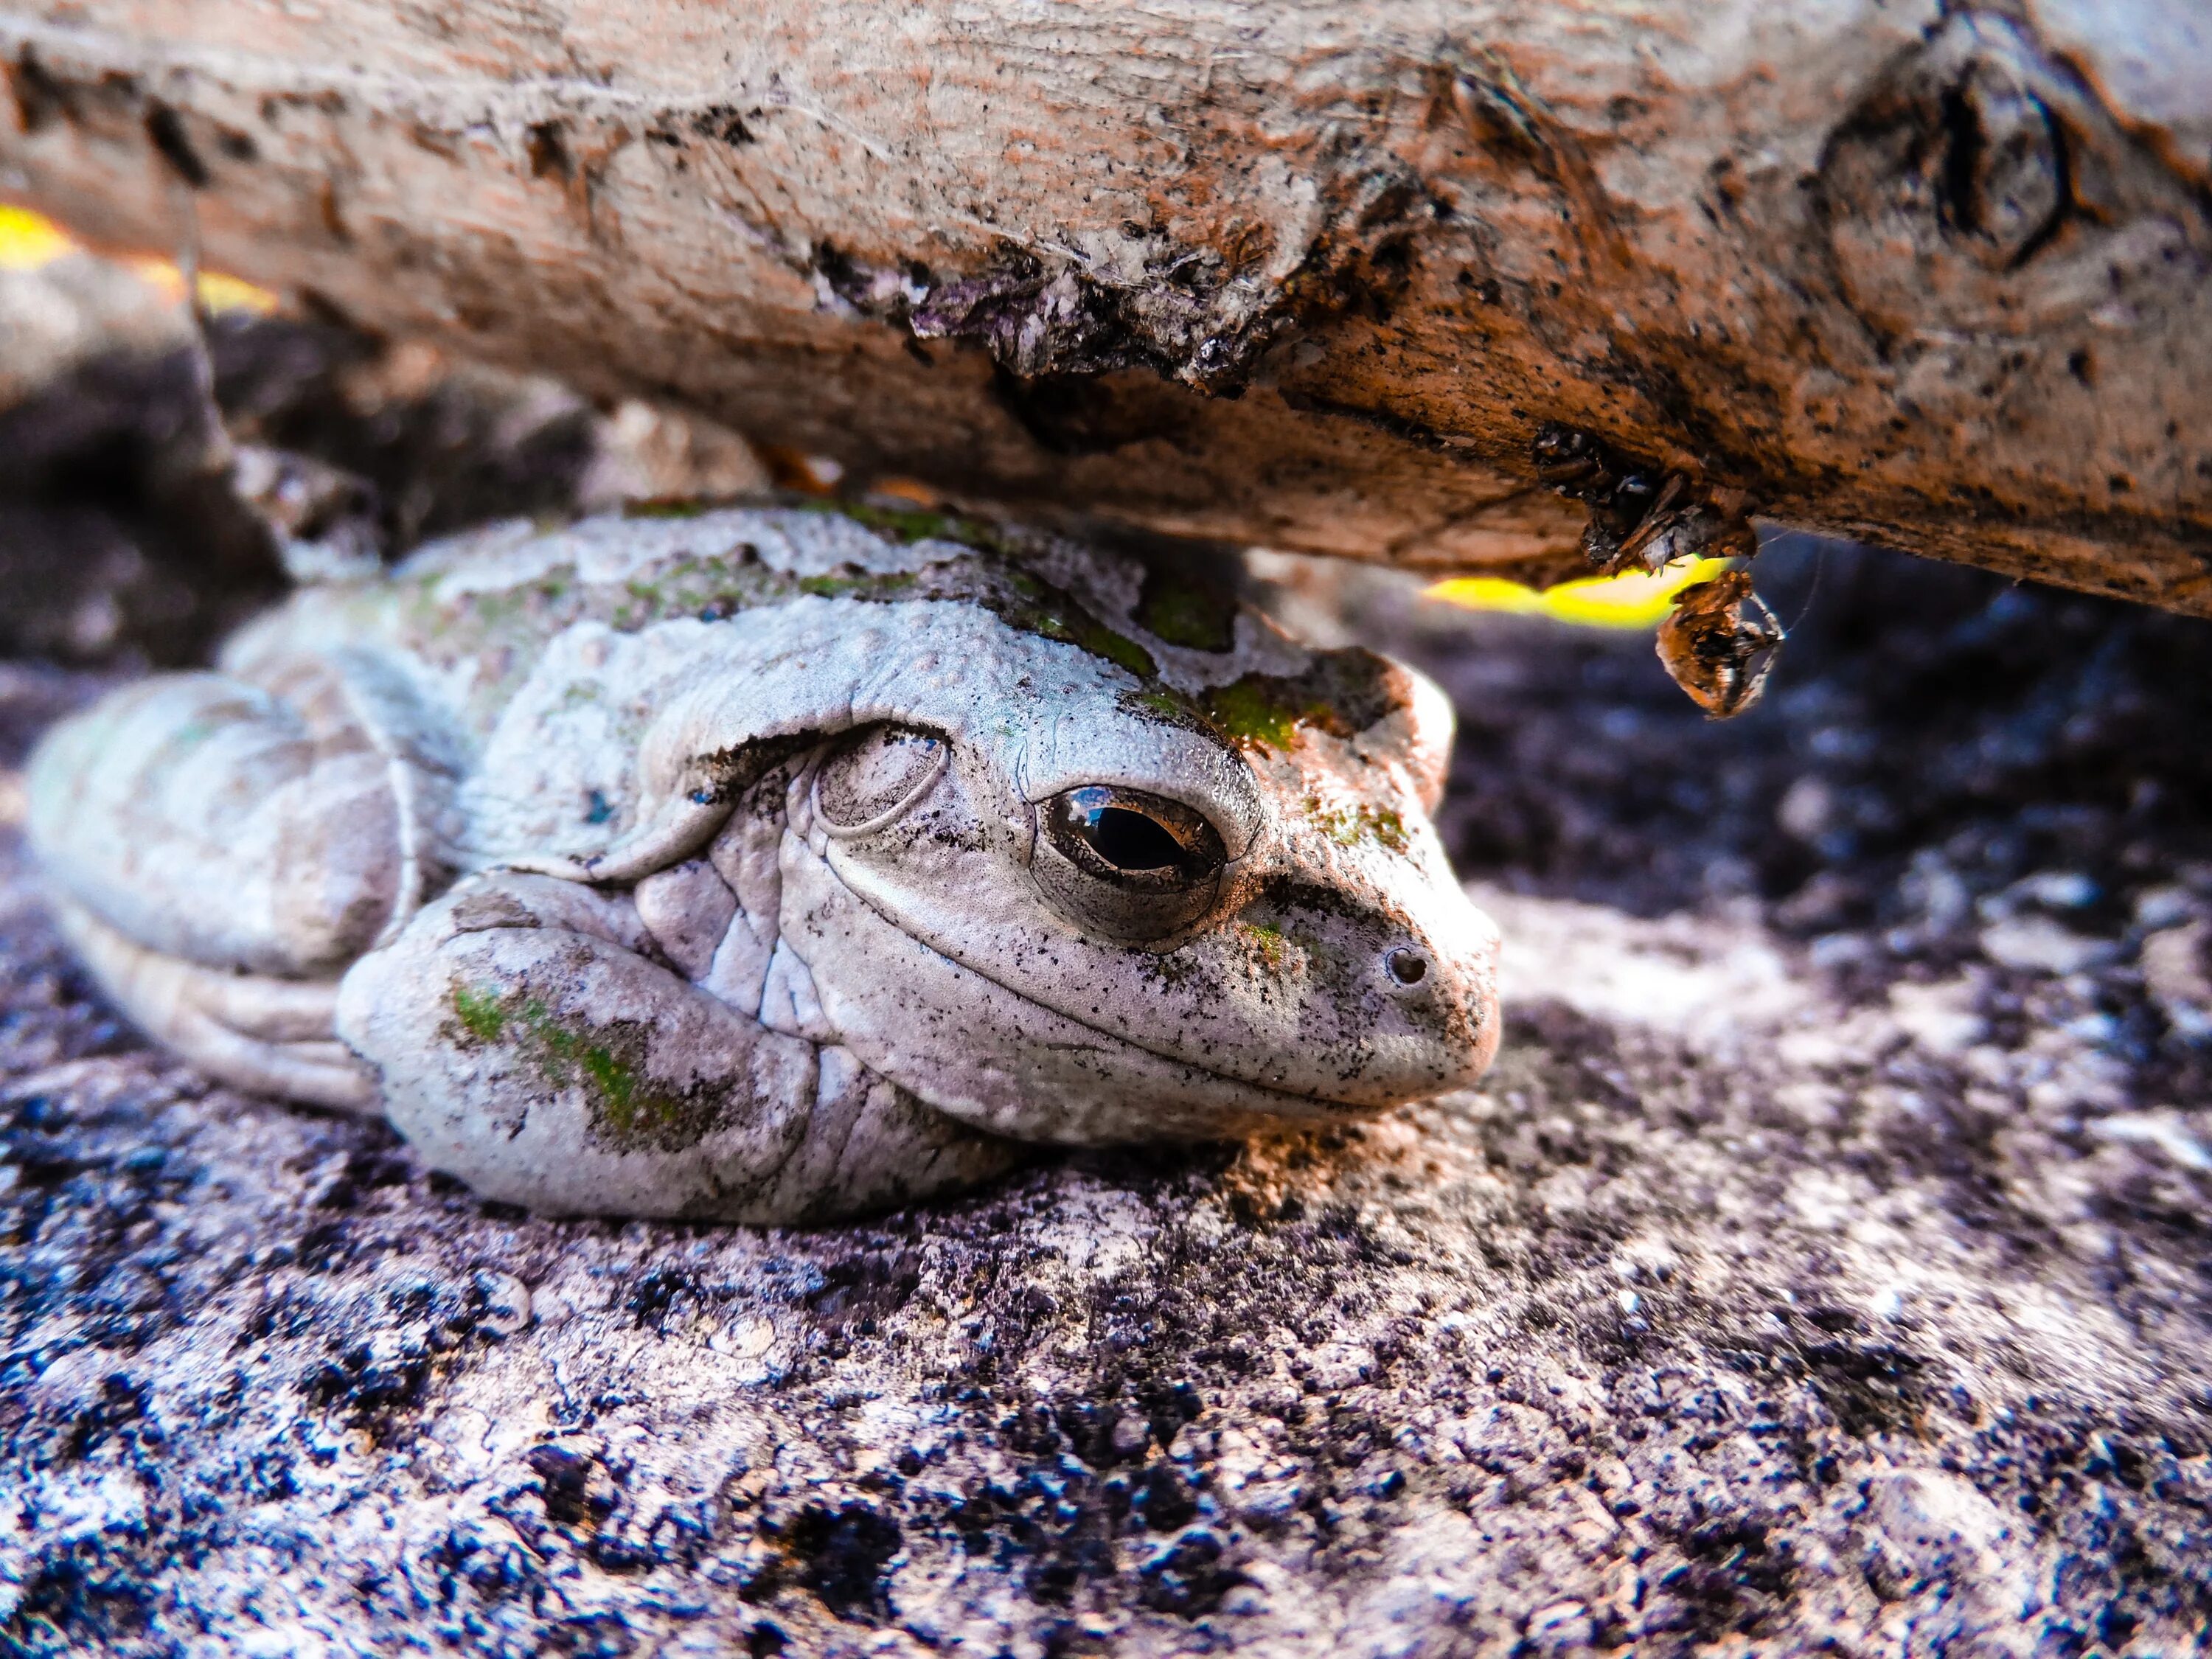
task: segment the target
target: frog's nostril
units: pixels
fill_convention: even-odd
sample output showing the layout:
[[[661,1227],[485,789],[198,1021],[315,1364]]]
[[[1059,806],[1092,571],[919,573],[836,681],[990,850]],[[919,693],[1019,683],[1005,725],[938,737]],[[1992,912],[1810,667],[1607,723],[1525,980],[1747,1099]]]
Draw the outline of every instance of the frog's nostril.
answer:
[[[1428,975],[1430,965],[1425,953],[1410,947],[1400,946],[1389,951],[1384,958],[1385,965],[1393,980],[1400,986],[1410,988],[1422,984]]]

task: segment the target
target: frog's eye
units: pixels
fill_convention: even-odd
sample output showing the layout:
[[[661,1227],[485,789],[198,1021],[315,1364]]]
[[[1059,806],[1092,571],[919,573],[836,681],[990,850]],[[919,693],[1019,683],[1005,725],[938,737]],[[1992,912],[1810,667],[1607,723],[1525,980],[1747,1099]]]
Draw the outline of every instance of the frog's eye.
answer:
[[[1201,918],[1214,904],[1226,860],[1221,836],[1204,817],[1180,803],[1117,786],[1088,785],[1065,791],[1039,805],[1042,836],[1033,869],[1042,887],[1079,922],[1113,938],[1143,943],[1174,933]]]
[[[866,727],[843,738],[824,757],[817,774],[813,799],[817,817],[830,835],[851,837],[887,826],[915,805],[943,774],[950,760],[950,744],[936,734],[909,727],[886,724]]]

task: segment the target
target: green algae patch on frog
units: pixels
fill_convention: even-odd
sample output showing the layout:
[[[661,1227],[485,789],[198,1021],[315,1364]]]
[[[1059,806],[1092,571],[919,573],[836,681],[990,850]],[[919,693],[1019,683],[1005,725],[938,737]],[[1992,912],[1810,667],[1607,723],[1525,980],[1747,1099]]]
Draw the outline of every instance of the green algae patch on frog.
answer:
[[[971,591],[960,595],[994,614],[1009,627],[1075,647],[1095,658],[1112,664],[1148,684],[1158,680],[1158,663],[1141,644],[1102,622],[1071,594],[1018,568],[998,567]]]
[[[1371,842],[1396,854],[1406,852],[1411,843],[1401,814],[1393,809],[1364,803],[1350,806],[1330,805],[1315,796],[1307,796],[1304,804],[1307,816],[1334,843],[1350,849]]]
[[[908,596],[917,586],[920,579],[916,572],[871,573],[854,567],[847,567],[832,573],[800,578],[796,584],[798,591],[809,596],[828,598],[853,598],[884,602]]]
[[[1224,735],[1241,747],[1285,752],[1302,741],[1304,729],[1317,730],[1340,739],[1350,739],[1376,724],[1404,702],[1404,671],[1362,647],[1316,653],[1310,667],[1294,678],[1251,673],[1204,692],[1200,703],[1206,716]]]
[[[464,986],[455,988],[453,997],[453,1009],[463,1030],[482,1044],[497,1043],[504,1036],[507,1018],[495,994],[478,992]]]
[[[545,633],[578,621],[601,622],[620,633],[636,633],[661,622],[684,619],[719,622],[800,597],[854,598],[886,602],[912,596],[921,578],[910,571],[870,572],[854,565],[814,575],[796,575],[766,564],[752,543],[741,542],[720,553],[684,551],[635,571],[617,583],[584,584],[565,572],[476,606],[478,622],[520,618],[526,610]]]
[[[1093,621],[1079,618],[1073,623],[1063,623],[1064,635],[1052,634],[1051,637],[1063,637],[1089,654],[1113,663],[1141,679],[1152,680],[1158,675],[1157,660],[1140,645],[1123,634]]]
[[[1235,600],[1215,586],[1185,573],[1154,568],[1146,572],[1133,621],[1164,645],[1214,654],[1224,654],[1234,649]]]
[[[718,1101],[700,1091],[672,1091],[654,1080],[646,1069],[647,1030],[635,1021],[614,1021],[603,1025],[563,1020],[540,1000],[521,993],[456,985],[450,1000],[459,1030],[482,1048],[504,1048],[555,1089],[579,1088],[585,1098],[595,1139],[617,1151],[680,1152],[696,1145],[717,1127],[721,1115]]]
[[[765,565],[753,544],[742,542],[721,553],[704,554],[687,550],[632,574],[617,588],[603,586],[592,589],[584,615],[625,632],[635,632],[657,623],[688,617],[707,621],[724,620],[752,609],[787,600],[799,590],[794,578]]]
[[[1282,927],[1273,921],[1238,923],[1238,936],[1248,946],[1253,957],[1261,968],[1270,973],[1279,974],[1288,966],[1290,959],[1289,947]]]
[[[423,660],[443,667],[485,663],[503,651],[525,672],[538,643],[586,617],[591,608],[591,591],[580,582],[574,565],[563,562],[515,586],[466,586],[455,592],[449,586],[448,572],[430,571],[398,591],[393,618],[398,634]]]
[[[1252,674],[1222,686],[1211,688],[1204,694],[1201,708],[1212,724],[1238,747],[1286,750],[1297,742],[1303,705],[1283,693],[1287,682],[1271,677]]]
[[[600,623],[621,633],[635,633],[661,622],[686,617],[714,622],[789,600],[804,592],[801,579],[765,564],[754,543],[739,540],[712,551],[686,547],[631,571],[617,580],[587,580],[574,563],[560,563],[512,586],[471,586],[450,593],[445,572],[429,572],[408,589],[403,618],[407,643],[429,660],[461,663],[505,647],[527,648],[580,623]]]

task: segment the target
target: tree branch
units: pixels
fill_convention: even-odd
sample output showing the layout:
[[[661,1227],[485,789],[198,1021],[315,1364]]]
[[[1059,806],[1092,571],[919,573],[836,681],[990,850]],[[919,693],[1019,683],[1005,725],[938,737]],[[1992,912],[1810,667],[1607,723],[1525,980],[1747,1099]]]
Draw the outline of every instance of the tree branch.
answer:
[[[329,0],[305,16],[271,0],[82,0],[0,12],[14,127],[0,135],[0,187],[111,243],[172,244],[176,178],[191,185],[207,258],[382,331],[434,332],[479,355],[560,372],[594,390],[675,395],[768,441],[1037,510],[1087,510],[1170,531],[1448,568],[1570,574],[1583,514],[1536,483],[1529,444],[1553,421],[1772,519],[2199,612],[2212,612],[2212,38],[2182,0],[2020,0],[1998,7],[1541,3],[1152,6],[1125,0],[993,7],[675,0],[652,8],[471,0],[428,9]]]

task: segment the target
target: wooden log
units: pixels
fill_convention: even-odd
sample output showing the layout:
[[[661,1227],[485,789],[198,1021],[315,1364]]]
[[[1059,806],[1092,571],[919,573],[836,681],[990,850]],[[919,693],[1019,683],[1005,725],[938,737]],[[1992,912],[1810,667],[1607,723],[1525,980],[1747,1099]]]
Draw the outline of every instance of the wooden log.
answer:
[[[173,246],[189,196],[209,260],[384,331],[432,333],[482,356],[560,372],[595,392],[679,398],[767,441],[1034,511],[1083,511],[1179,533],[1547,579],[1574,572],[1583,511],[1537,484],[1528,449],[1544,422],[1593,432],[1619,454],[1768,518],[2197,612],[2212,612],[2211,31],[2186,0],[2018,0],[1982,9],[1844,0],[1806,6],[1256,0],[1163,8],[1127,0],[572,3],[526,0],[396,7],[370,0],[16,0],[0,12],[12,120],[0,123],[0,189],[109,244]]]

